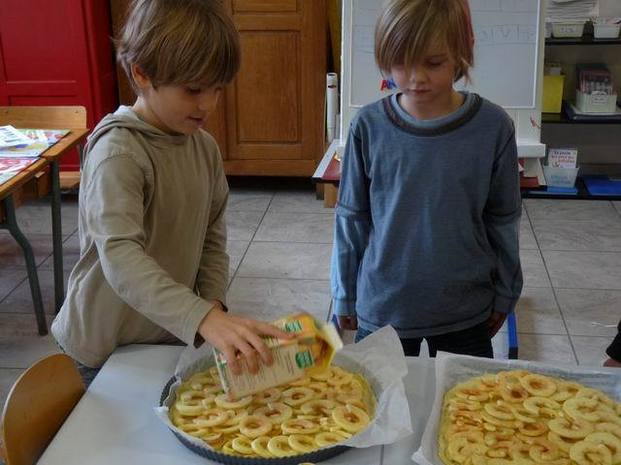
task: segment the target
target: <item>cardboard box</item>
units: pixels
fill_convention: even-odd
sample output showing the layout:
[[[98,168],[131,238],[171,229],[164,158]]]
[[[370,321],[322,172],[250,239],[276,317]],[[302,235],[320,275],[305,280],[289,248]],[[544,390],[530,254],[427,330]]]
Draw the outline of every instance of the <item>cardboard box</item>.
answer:
[[[223,354],[214,348],[214,353],[217,367],[223,389],[230,399],[235,399],[295,380],[315,371],[322,371],[329,367],[336,352],[343,347],[342,341],[334,325],[330,323],[319,323],[310,314],[302,313],[283,318],[271,323],[287,332],[295,334],[295,338],[284,340],[273,338],[265,338],[265,343],[272,351],[274,362],[271,367],[260,363],[259,371],[254,374],[249,372],[242,359],[243,366],[241,375],[235,375],[231,372]]]

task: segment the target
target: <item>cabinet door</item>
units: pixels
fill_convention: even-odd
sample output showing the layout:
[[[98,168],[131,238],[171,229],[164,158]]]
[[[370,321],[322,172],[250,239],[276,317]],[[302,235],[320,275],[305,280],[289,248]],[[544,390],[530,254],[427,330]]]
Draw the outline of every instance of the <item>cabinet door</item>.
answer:
[[[323,152],[326,55],[326,17],[325,0],[229,0],[228,4],[239,31],[242,50],[242,66],[235,80],[226,92],[227,141],[225,166],[228,174],[271,175],[285,175],[302,176],[311,175]]]
[[[213,135],[220,146],[227,175],[311,176],[324,151],[324,118],[327,22],[325,0],[225,0],[225,4],[239,31],[242,50],[242,64],[240,72],[232,83],[226,88],[216,110],[207,121],[205,129]],[[129,0],[112,0],[113,30],[120,29]],[[134,95],[121,69],[119,75],[121,103],[133,104]]]

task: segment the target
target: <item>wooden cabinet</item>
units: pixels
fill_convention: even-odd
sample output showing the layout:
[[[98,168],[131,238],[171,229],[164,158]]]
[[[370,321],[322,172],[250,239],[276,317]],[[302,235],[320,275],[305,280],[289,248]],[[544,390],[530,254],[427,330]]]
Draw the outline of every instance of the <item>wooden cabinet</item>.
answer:
[[[216,112],[207,124],[207,128],[218,141],[224,158],[225,170],[230,175],[310,176],[324,152],[324,113],[327,36],[326,0],[225,0],[226,7],[232,15],[240,34],[242,53],[242,68],[233,83],[227,87]],[[112,0],[115,29],[119,27],[118,20],[128,0]],[[120,97],[128,104],[134,99],[131,94]],[[127,85],[122,82],[120,87],[127,94]]]

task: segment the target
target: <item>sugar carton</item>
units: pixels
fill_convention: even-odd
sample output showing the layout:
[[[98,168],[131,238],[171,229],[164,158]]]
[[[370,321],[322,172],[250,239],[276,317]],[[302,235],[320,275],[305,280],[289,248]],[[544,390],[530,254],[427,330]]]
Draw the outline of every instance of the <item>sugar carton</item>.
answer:
[[[242,372],[239,376],[232,373],[223,354],[214,348],[216,364],[223,389],[230,399],[236,399],[279,385],[295,380],[315,371],[321,371],[329,367],[336,352],[344,346],[334,324],[317,322],[310,314],[302,313],[285,317],[272,323],[284,331],[296,335],[288,340],[269,337],[264,338],[265,345],[271,349],[274,361],[271,367],[261,363],[258,372],[253,374],[249,372],[242,357]]]

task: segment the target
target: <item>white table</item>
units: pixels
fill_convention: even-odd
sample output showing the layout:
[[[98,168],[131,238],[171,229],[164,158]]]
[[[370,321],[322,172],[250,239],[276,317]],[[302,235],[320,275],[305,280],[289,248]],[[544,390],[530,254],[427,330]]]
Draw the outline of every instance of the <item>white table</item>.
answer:
[[[177,346],[147,345],[133,345],[119,349],[111,356],[51,443],[39,461],[39,465],[91,465],[130,464],[134,465],[183,464],[216,464],[186,449],[155,415],[153,408],[158,405],[162,389],[172,375],[182,348]],[[414,434],[395,444],[364,449],[353,449],[322,463],[329,465],[355,464],[359,465],[412,464],[411,455],[418,448],[421,436],[432,406],[435,384],[434,360],[423,358],[408,358],[409,375],[404,379],[414,425]]]

